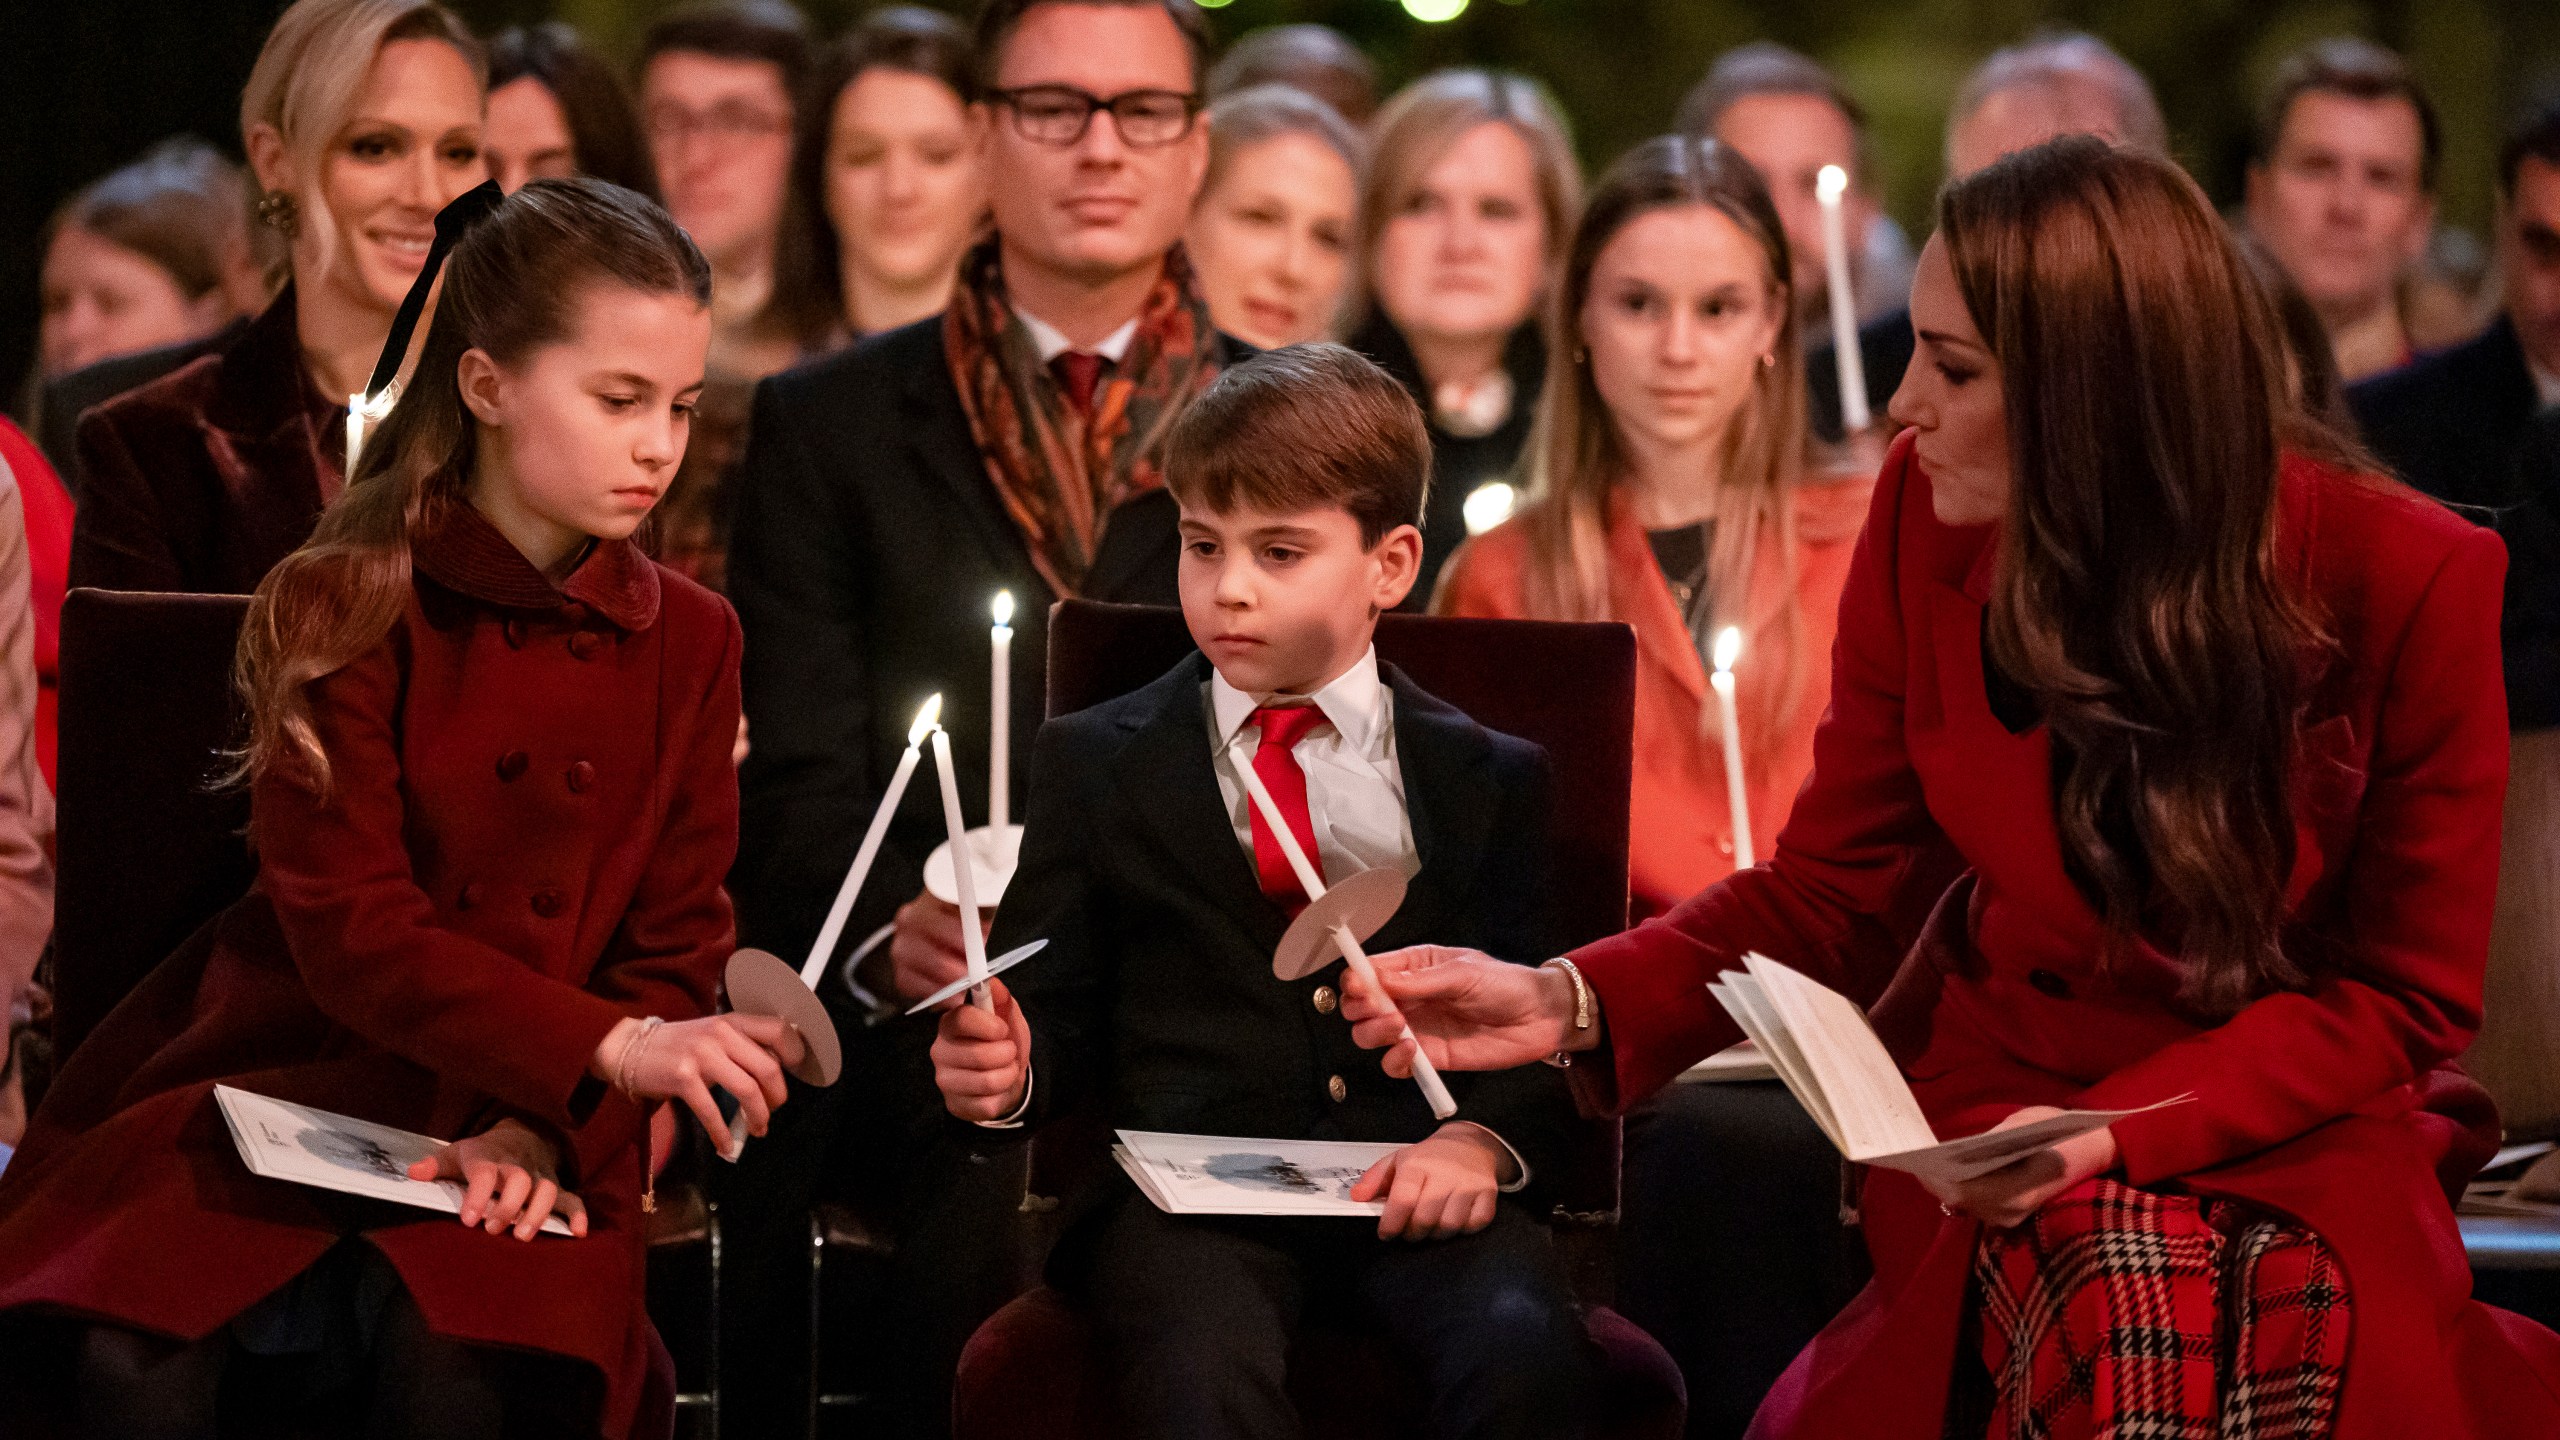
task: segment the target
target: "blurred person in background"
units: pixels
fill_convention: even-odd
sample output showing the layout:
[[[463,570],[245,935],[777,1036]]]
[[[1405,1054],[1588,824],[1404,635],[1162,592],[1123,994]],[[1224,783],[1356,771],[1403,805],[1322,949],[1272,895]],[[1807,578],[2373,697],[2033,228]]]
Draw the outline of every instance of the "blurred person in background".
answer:
[[[1328,104],[1290,85],[1267,84],[1236,91],[1214,102],[1207,113],[1212,143],[1209,173],[1185,234],[1185,246],[1218,329],[1262,349],[1333,337],[1341,323],[1355,235],[1361,159],[1360,136]]]
[[[56,211],[44,240],[39,355],[20,414],[57,470],[67,471],[73,462],[73,428],[81,411],[168,372],[229,339],[272,298],[269,272],[278,257],[273,232],[251,223],[248,178],[213,147],[190,135],[163,140],[138,159],[77,192]]]
[[[629,94],[615,70],[566,23],[551,23],[507,28],[489,41],[490,86],[484,140],[490,174],[510,194],[531,179],[590,175],[658,199],[657,176]]]
[[[1368,312],[1348,342],[1406,384],[1429,417],[1435,464],[1423,525],[1425,553],[1409,607],[1426,605],[1441,567],[1468,535],[1467,504],[1489,485],[1506,482],[1524,446],[1548,360],[1537,317],[1578,215],[1582,179],[1563,115],[1543,85],[1522,75],[1481,69],[1452,69],[1431,74],[1396,94],[1371,123],[1372,148],[1360,198],[1360,277]],[[1505,491],[1476,500],[1478,519],[1500,519]]]
[[[1355,127],[1366,127],[1378,104],[1376,68],[1363,51],[1339,31],[1319,24],[1297,23],[1259,28],[1235,39],[1208,74],[1207,97],[1213,102],[1240,91],[1268,84],[1288,85],[1324,102]]]
[[[1949,180],[1961,179],[2005,155],[2069,133],[2093,134],[2118,146],[2167,158],[2167,125],[2150,85],[2140,72],[2102,40],[2078,31],[2045,31],[1987,56],[1960,84],[1948,116],[1944,156]],[[1906,308],[1863,324],[1858,340],[1871,415],[1885,425],[1888,402],[1906,373],[1917,345]],[[1842,436],[1837,363],[1827,342],[1807,356],[1814,430],[1826,440]]]
[[[2342,375],[2351,383],[2408,363],[2416,354],[2467,335],[2457,301],[2449,334],[2439,312],[2436,333],[2421,335],[2412,280],[2433,235],[2442,140],[2435,107],[2402,58],[2361,38],[2339,37],[2318,41],[2284,59],[2259,117],[2246,191],[2247,229],[2321,315]]]
[[[290,283],[234,343],[87,413],[78,426],[80,512],[74,534],[70,583],[123,590],[245,593],[309,536],[322,507],[343,488],[347,399],[365,388],[398,308],[427,257],[443,205],[487,178],[481,146],[485,74],[480,44],[453,13],[426,0],[297,0],[270,32],[242,96],[242,135],[261,189],[257,216],[285,237]]]
[[[811,68],[810,28],[799,11],[782,0],[714,0],[673,10],[653,23],[643,36],[637,75],[642,121],[667,207],[714,266],[712,374],[756,380],[795,363],[822,337],[825,300],[811,293],[802,231],[788,222],[793,137]]]
[[[813,247],[821,290],[836,303],[830,347],[938,315],[947,303],[961,258],[985,229],[988,196],[983,160],[970,127],[973,58],[967,33],[954,19],[916,5],[894,5],[867,15],[820,57],[797,162],[806,221],[815,228]]]
[[[2401,478],[2449,504],[2495,507],[2531,498],[2523,459],[2532,425],[2560,410],[2560,96],[2548,95],[2527,108],[2505,138],[2499,157],[2497,241],[2504,305],[2498,319],[2478,338],[2350,387],[2348,401],[2368,446]]]
[[[1838,166],[1852,183],[1842,199],[1855,313],[1862,323],[1902,308],[1907,300],[1912,253],[1907,239],[1882,210],[1866,112],[1830,71],[1798,52],[1770,42],[1755,42],[1724,53],[1682,103],[1675,129],[1682,133],[1710,135],[1739,152],[1762,175],[1785,228],[1794,268],[1791,282],[1805,334],[1828,334],[1829,292],[1817,180],[1824,167]]]
[[[1912,256],[1908,240],[1882,211],[1865,112],[1829,71],[1797,52],[1767,41],[1727,51],[1682,103],[1676,128],[1683,133],[1712,135],[1738,151],[1760,172],[1787,232],[1798,315],[1808,341],[1808,377],[1816,395],[1815,432],[1831,442],[1843,439],[1837,399],[1838,378],[1830,340],[1828,269],[1818,185],[1822,168],[1837,165],[1853,182],[1843,198],[1844,235],[1857,237],[1849,256],[1854,309],[1860,323],[1893,322],[1906,305]],[[1869,385],[1889,394],[1893,380],[1870,375]]]

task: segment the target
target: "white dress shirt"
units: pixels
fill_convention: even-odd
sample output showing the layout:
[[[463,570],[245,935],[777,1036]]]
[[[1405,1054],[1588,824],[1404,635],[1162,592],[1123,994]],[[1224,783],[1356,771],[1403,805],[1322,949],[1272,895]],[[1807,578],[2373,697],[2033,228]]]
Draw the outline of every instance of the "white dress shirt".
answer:
[[[1015,313],[1035,342],[1040,360],[1045,367],[1060,355],[1079,348],[1053,326],[1026,311],[1016,310]],[[1116,366],[1124,359],[1135,337],[1139,320],[1134,316],[1090,350]]]
[[[1237,742],[1257,707],[1311,702],[1327,720],[1300,740],[1292,752],[1307,780],[1308,806],[1322,874],[1330,884],[1367,869],[1391,865],[1410,878],[1419,868],[1395,748],[1392,693],[1380,680],[1373,646],[1341,675],[1311,696],[1247,694],[1214,672],[1206,687],[1213,766],[1234,834],[1251,855],[1250,797],[1236,770],[1259,749],[1258,726],[1250,745]]]

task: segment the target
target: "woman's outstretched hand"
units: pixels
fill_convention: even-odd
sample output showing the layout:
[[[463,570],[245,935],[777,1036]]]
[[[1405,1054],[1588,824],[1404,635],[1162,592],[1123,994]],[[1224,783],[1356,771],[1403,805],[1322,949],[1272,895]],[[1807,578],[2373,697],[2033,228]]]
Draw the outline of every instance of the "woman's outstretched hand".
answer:
[[[1965,1215],[1996,1228],[2010,1228],[2033,1216],[2042,1206],[2085,1181],[2115,1169],[2121,1155],[2111,1129],[2103,1127],[2026,1156],[2001,1169],[1952,1187],[1923,1182],[1950,1215]],[[2017,1111],[1992,1128],[1995,1133],[2063,1113],[2052,1106],[2031,1106]]]
[[[1387,1073],[1400,1077],[1412,1074],[1411,1045],[1399,1042],[1407,1023],[1439,1069],[1480,1071],[1507,1069],[1596,1042],[1598,1027],[1580,1033],[1581,1045],[1568,1044],[1573,1035],[1574,993],[1570,981],[1556,969],[1509,964],[1473,950],[1419,945],[1374,956],[1373,965],[1386,996],[1363,983],[1355,971],[1343,972],[1342,1015],[1352,1023],[1355,1041],[1366,1048],[1392,1048],[1382,1061]]]
[[[801,1060],[806,1044],[788,1023],[773,1017],[732,1013],[664,1024],[645,1031],[640,1020],[625,1018],[610,1031],[591,1059],[590,1073],[645,1100],[675,1099],[685,1103],[723,1154],[733,1149],[733,1126],[721,1116],[712,1091],[724,1090],[738,1101],[747,1134],[766,1135],[773,1111],[788,1098],[783,1067]]]

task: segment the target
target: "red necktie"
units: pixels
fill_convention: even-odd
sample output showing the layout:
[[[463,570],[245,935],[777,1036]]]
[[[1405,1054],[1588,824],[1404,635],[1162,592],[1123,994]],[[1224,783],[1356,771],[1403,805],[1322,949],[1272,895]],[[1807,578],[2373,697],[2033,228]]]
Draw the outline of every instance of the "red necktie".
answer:
[[[1055,357],[1051,363],[1055,374],[1068,401],[1079,415],[1090,418],[1094,399],[1102,371],[1108,361],[1099,354],[1068,349]]]
[[[1294,755],[1294,745],[1327,720],[1315,705],[1303,704],[1255,709],[1249,720],[1260,728],[1260,740],[1251,763],[1312,868],[1322,877],[1322,863],[1312,829],[1305,775]],[[1248,800],[1255,863],[1263,892],[1295,917],[1310,900],[1260,809]]]

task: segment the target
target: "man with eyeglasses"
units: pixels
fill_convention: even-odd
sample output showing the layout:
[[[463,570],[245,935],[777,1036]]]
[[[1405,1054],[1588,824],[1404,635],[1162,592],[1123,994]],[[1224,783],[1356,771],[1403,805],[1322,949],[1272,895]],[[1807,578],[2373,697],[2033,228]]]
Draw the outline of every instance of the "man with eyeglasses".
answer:
[[[1191,0],[992,0],[979,18],[971,125],[991,186],[992,234],[965,259],[949,312],[776,377],[759,388],[740,475],[727,581],[746,631],[745,687],[752,745],[742,773],[741,851],[732,876],[742,943],[806,957],[927,695],[941,693],[967,819],[986,822],[991,599],[1012,596],[1011,813],[1018,820],[1043,707],[1047,611],[1062,596],[1176,605],[1176,509],[1161,487],[1160,442],[1179,414],[1244,347],[1216,333],[1177,244],[1208,164],[1200,95],[1207,31]],[[972,1328],[1011,1294],[1023,1148],[951,1123],[931,1080],[931,1024],[884,1019],[963,973],[958,911],[923,892],[922,865],[944,832],[930,781],[910,786],[820,988],[847,1045],[847,1074],[832,1090],[794,1095],[793,1116],[720,1177],[729,1257],[726,1408],[755,1403],[755,1392],[795,1395],[791,1315],[805,1315],[809,1200],[854,1193],[895,1214],[886,1370],[910,1429],[945,1424],[951,1369]]]
[[[756,380],[796,361],[800,341],[775,304],[777,256],[788,190],[796,109],[811,66],[809,31],[804,16],[783,0],[721,0],[677,9],[653,23],[644,36],[637,74],[641,118],[670,213],[702,250],[713,268],[713,338],[708,366],[717,374]]]

